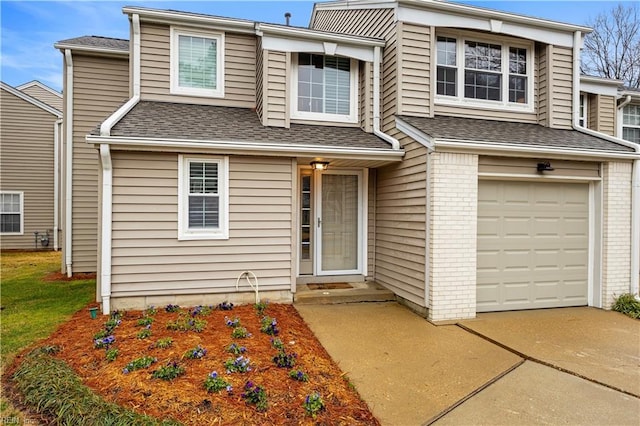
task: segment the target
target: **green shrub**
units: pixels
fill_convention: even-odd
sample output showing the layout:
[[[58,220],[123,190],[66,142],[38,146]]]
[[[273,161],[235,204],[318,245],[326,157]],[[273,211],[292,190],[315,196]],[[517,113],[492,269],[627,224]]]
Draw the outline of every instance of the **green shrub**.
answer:
[[[102,425],[179,425],[173,420],[159,420],[133,412],[115,404],[107,403],[85,386],[68,365],[62,361],[52,357],[39,347],[28,354],[13,376],[17,388],[23,395],[25,404],[41,414],[55,419],[55,424],[66,425],[77,425],[81,424]]]
[[[640,319],[640,301],[636,299],[633,294],[627,293],[628,294],[623,294],[616,299],[611,308],[615,311],[623,313],[631,318]]]

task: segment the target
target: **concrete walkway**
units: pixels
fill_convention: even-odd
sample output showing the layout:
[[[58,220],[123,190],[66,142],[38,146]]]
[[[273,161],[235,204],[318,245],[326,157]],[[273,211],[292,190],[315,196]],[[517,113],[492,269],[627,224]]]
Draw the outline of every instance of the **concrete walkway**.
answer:
[[[640,399],[633,395],[639,373],[640,331],[635,328],[640,323],[615,313],[586,308],[482,314],[477,319],[463,322],[468,331],[457,325],[436,327],[397,303],[361,303],[337,305],[296,305],[297,309],[332,357],[340,366],[383,425],[422,425],[435,421],[439,424],[604,424],[640,425]],[[514,349],[528,359],[540,359],[543,364],[514,355]],[[485,335],[499,343],[495,344],[475,333]],[[577,377],[581,375],[607,386]]]

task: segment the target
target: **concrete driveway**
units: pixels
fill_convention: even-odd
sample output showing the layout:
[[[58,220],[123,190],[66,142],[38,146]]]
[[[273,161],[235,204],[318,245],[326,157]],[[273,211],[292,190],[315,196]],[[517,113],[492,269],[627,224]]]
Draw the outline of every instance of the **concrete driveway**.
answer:
[[[466,321],[459,325],[435,326],[396,303],[358,303],[337,305],[296,305],[297,309],[332,357],[340,366],[378,419],[385,425],[453,424],[640,424],[640,401],[635,390],[639,382],[640,322],[615,313],[586,308],[482,314],[476,320]]]

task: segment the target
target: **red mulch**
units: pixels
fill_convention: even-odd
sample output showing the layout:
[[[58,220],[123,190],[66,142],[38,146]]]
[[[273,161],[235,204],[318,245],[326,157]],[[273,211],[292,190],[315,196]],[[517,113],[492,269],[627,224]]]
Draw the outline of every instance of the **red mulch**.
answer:
[[[296,353],[298,357],[294,368],[303,370],[309,377],[309,382],[298,382],[288,377],[290,369],[277,367],[272,360],[277,351],[271,345],[271,336],[260,332],[260,319],[252,305],[237,306],[231,311],[216,310],[202,317],[208,323],[206,329],[200,333],[167,330],[166,324],[178,317],[178,313],[168,313],[159,307],[151,329],[153,333],[149,339],[140,340],[136,336],[141,327],[135,324],[142,315],[141,311],[127,311],[114,333],[119,354],[115,362],[106,362],[104,349],[93,349],[93,335],[101,329],[108,317],[102,316],[92,321],[87,310],[79,311],[47,340],[48,344],[59,345],[62,349],[57,356],[67,362],[76,372],[83,382],[106,400],[158,418],[172,418],[189,425],[230,424],[292,425],[305,424],[360,424],[375,425],[379,424],[355,391],[350,388],[344,375],[317,340],[292,305],[271,304],[264,314],[277,319],[280,332],[278,336],[286,346],[287,353]],[[254,370],[244,373],[227,374],[223,361],[236,356],[226,352],[226,347],[234,341],[248,350],[244,355],[250,359]],[[249,380],[264,388],[268,396],[268,410],[263,413],[257,412],[253,405],[248,405],[241,396],[245,383]],[[186,367],[186,373],[170,382],[151,378],[152,371],[170,361],[177,361]],[[213,370],[233,385],[234,392],[207,393],[202,383]],[[303,407],[304,398],[312,392],[319,392],[327,407],[313,419],[307,415]],[[149,368],[124,374],[123,369],[130,361],[145,355],[156,357],[159,361]],[[246,339],[232,339],[231,334],[232,329],[226,326],[224,317],[239,318],[241,323],[253,336]],[[209,351],[204,358],[197,360],[183,358],[184,353],[199,344]],[[173,346],[167,349],[152,348],[152,344],[162,337],[173,337]]]
[[[81,280],[96,279],[96,273],[76,273],[69,277],[65,274],[60,272],[51,272],[43,277],[43,281],[47,282],[70,281]]]

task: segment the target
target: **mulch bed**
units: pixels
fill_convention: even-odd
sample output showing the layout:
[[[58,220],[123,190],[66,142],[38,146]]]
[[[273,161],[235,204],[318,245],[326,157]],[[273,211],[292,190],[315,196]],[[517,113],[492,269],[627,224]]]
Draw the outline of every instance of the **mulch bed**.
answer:
[[[152,335],[146,339],[138,339],[137,334],[143,327],[136,324],[143,315],[142,311],[127,311],[113,334],[116,340],[112,347],[117,347],[119,351],[117,359],[109,363],[105,358],[105,349],[94,349],[93,337],[103,326],[108,317],[99,315],[97,319],[92,320],[87,310],[79,311],[47,340],[45,344],[58,345],[62,349],[56,356],[68,363],[76,372],[83,382],[106,400],[161,419],[169,417],[189,425],[218,424],[360,424],[379,425],[355,390],[349,386],[348,379],[332,360],[292,305],[269,304],[264,314],[276,319],[280,330],[277,336],[284,344],[286,352],[297,354],[295,369],[303,370],[309,377],[308,383],[289,379],[290,368],[277,368],[272,359],[279,352],[271,346],[272,337],[260,331],[260,319],[253,305],[237,306],[228,311],[216,309],[205,315],[197,316],[208,323],[202,332],[169,330],[166,323],[177,320],[179,314],[158,308],[151,326]],[[245,356],[251,360],[252,370],[244,373],[227,373],[224,364],[225,360],[237,357],[225,349],[234,342],[247,348]],[[249,380],[265,389],[268,397],[268,410],[259,412],[242,397],[245,384]],[[177,361],[187,369],[185,374],[171,381],[151,378],[152,371],[173,361]],[[213,370],[233,385],[233,392],[208,393],[203,386],[204,381]],[[325,409],[314,419],[307,414],[303,406],[306,396],[317,391],[324,399]],[[130,361],[146,355],[157,358],[157,362],[147,369],[136,370],[125,374],[123,370]],[[231,338],[232,329],[226,325],[226,318],[237,318],[252,336],[244,339]],[[199,345],[207,349],[207,354],[201,359],[185,359],[184,353]],[[154,342],[165,337],[173,338],[173,345],[167,349],[154,348]]]
[[[48,282],[63,282],[79,280],[87,280],[96,278],[96,273],[76,273],[69,277],[65,274],[60,272],[51,272],[43,277],[43,281]]]

